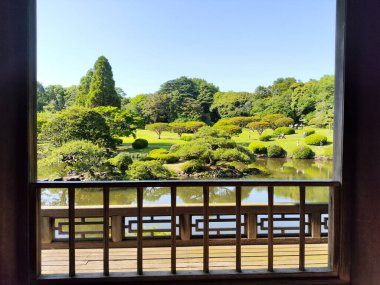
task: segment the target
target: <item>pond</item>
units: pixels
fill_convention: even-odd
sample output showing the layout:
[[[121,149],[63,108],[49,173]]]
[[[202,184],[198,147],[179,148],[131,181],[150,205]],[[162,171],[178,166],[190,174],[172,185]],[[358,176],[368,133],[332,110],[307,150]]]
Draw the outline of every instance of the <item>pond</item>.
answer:
[[[271,172],[269,176],[248,176],[243,179],[256,180],[260,179],[295,180],[332,180],[332,160],[302,160],[280,159],[270,159],[259,159],[255,162],[259,166],[267,169]],[[43,189],[41,195],[42,205],[51,206],[63,206],[67,205],[68,197],[68,191],[65,189]],[[162,187],[151,187],[144,190],[144,204],[170,204],[170,189]],[[136,204],[136,189],[129,188],[117,189],[113,188],[110,192],[110,205],[130,205]],[[202,187],[179,187],[177,190],[177,204],[203,203],[202,191]],[[102,205],[102,189],[81,189],[76,191],[76,205]],[[267,191],[266,187],[243,187],[242,192],[242,203],[267,203]],[[210,203],[235,203],[235,192],[234,187],[212,187],[210,190]],[[275,187],[275,203],[292,202],[299,202],[299,197],[298,188],[294,187]],[[324,188],[318,187],[319,188],[308,187],[306,193],[306,202],[311,203],[328,203],[328,187]]]

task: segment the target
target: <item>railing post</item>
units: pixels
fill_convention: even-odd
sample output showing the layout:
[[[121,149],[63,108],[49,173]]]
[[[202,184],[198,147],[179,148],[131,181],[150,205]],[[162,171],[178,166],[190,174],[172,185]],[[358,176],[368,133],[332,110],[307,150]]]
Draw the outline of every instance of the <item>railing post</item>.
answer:
[[[257,237],[257,214],[251,211],[247,214],[246,218],[247,236],[248,239],[256,239]]]
[[[111,230],[112,242],[121,242],[123,239],[123,220],[122,216],[112,216],[111,219]]]
[[[52,243],[54,239],[54,219],[50,217],[41,217],[41,243]]]
[[[316,212],[312,212],[314,213],[311,213],[310,224],[311,222],[311,232],[312,238],[321,238],[321,213]]]
[[[191,239],[191,215],[189,214],[183,214],[181,215],[180,216],[180,236],[181,240],[183,240],[187,241]]]

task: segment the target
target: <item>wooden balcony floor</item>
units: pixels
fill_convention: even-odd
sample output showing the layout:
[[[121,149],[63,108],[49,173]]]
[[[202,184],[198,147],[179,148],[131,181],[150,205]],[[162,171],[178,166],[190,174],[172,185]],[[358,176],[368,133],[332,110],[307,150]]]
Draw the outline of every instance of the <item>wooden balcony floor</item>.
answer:
[[[101,273],[103,269],[103,249],[76,249],[76,273]],[[64,249],[56,250],[42,250],[42,274],[68,274],[68,250]],[[144,248],[143,253],[143,265],[144,271],[159,271],[170,272],[170,248],[162,248]],[[136,272],[136,249],[130,248],[110,248],[110,272]],[[199,246],[195,247],[177,247],[177,271],[200,271],[203,267],[203,248]],[[210,246],[210,270],[231,270],[235,268],[235,246]],[[267,269],[267,246],[263,245],[244,245],[242,248],[242,269]],[[287,268],[298,268],[299,255],[298,254],[298,245],[274,245],[274,268],[282,269]],[[328,244],[307,244],[305,250],[305,264],[306,268],[326,268],[328,261]]]

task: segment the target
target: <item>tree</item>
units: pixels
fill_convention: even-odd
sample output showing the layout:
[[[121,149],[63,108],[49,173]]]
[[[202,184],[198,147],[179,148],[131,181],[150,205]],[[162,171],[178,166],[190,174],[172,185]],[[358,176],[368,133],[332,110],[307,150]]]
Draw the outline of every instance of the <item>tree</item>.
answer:
[[[217,92],[214,96],[214,101],[210,108],[211,111],[216,110],[221,118],[228,118],[240,116],[248,116],[252,107],[251,99],[252,95],[251,93],[241,92]]]
[[[271,114],[264,116],[262,119],[262,121],[264,121],[270,124],[270,128],[275,129],[278,127],[276,124],[277,121],[282,119],[287,118],[287,117],[281,114]]]
[[[85,140],[90,141],[102,147],[115,148],[117,141],[110,135],[110,129],[105,120],[100,114],[95,111],[81,107],[73,107],[64,110],[52,118],[53,119],[43,125],[39,139],[41,141],[47,142],[54,146],[61,146],[65,143],[74,140]]]
[[[177,91],[179,95],[179,97],[183,98],[187,98],[187,97],[191,98],[196,99],[198,94],[197,87],[193,80],[190,79],[184,76],[181,77],[173,80],[170,80],[162,84],[159,93],[164,94],[169,94],[175,91]]]
[[[202,119],[206,122],[210,122],[216,120],[215,115],[211,114],[210,108],[213,102],[213,98],[215,93],[219,91],[219,88],[213,84],[212,83],[208,83],[206,80],[197,78],[190,79],[195,83],[197,90],[198,95],[197,96],[197,100],[201,105],[203,109]]]
[[[169,95],[167,94],[160,93],[156,93],[151,95],[147,96],[142,108],[142,114],[149,120],[147,121],[155,123],[158,122],[168,122],[171,118],[172,117],[170,113],[171,103],[171,99]]]
[[[258,122],[252,122],[247,125],[247,129],[248,128],[253,131],[257,131],[260,136],[264,131],[265,130],[271,127],[271,124],[265,121],[260,121]]]
[[[178,135],[180,138],[182,134],[187,132],[188,131],[187,126],[185,122],[173,122],[168,125],[171,131],[178,134]]]
[[[41,86],[40,85],[37,91],[37,96],[40,95],[40,102],[38,99],[36,103],[40,103],[43,110],[55,112],[53,111],[59,111],[63,109],[65,105],[65,92],[64,88],[60,85],[50,85],[46,87],[45,87],[43,91],[42,90]],[[42,92],[39,95],[38,92]]]
[[[80,85],[78,87],[78,93],[75,100],[75,105],[84,107],[86,104],[86,102],[87,96],[90,90],[90,87],[93,75],[93,70],[91,69],[87,71],[86,75],[82,77],[80,81]]]
[[[91,81],[89,92],[86,98],[86,107],[110,106],[114,106],[120,108],[121,102],[121,98],[117,93],[115,89],[115,82],[113,78],[112,68],[108,61],[104,56],[100,56],[95,63],[93,70],[93,75]]]
[[[234,136],[239,134],[242,133],[242,128],[236,125],[230,124],[216,124],[212,127],[221,130],[225,132],[231,136]]]
[[[46,96],[45,90],[43,85],[39,82],[37,80],[37,112],[38,112],[42,111],[44,106],[47,105],[48,101],[48,99]]]
[[[71,86],[66,88],[64,88],[64,99],[65,103],[64,108],[68,108],[74,105],[79,91],[78,86],[74,85]]]
[[[147,100],[150,95],[148,94],[139,94],[132,98],[131,98],[129,103],[123,106],[122,105],[122,110],[124,110],[129,113],[134,115],[141,116],[144,120],[145,123],[149,122],[149,120],[144,114],[145,104]]]
[[[152,124],[148,124],[144,127],[148,130],[154,131],[158,135],[158,139],[161,139],[161,133],[164,131],[168,130],[169,128],[167,123],[154,123]]]
[[[135,116],[119,109],[115,107],[109,106],[101,106],[94,109],[97,112],[102,115],[110,129],[111,135],[116,136],[128,136],[132,135],[134,138],[137,127],[142,125],[142,121],[141,117]]]
[[[53,169],[59,173],[53,173],[53,175],[63,176],[69,174],[85,174],[95,177],[95,172],[105,170],[104,163],[108,156],[107,150],[88,141],[78,140],[80,141],[70,141],[55,149],[45,158],[39,161],[39,167]]]

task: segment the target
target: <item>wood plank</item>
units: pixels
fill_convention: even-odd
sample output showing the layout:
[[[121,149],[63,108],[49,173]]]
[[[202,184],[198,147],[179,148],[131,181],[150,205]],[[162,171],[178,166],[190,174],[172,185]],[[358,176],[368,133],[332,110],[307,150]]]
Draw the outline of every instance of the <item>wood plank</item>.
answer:
[[[171,273],[171,247],[167,248],[145,248],[143,253],[144,267],[144,271],[155,272],[164,272]],[[236,251],[236,246],[211,246],[209,249],[209,271],[230,270],[236,268],[236,261],[235,257]],[[102,249],[78,249],[76,252],[76,274],[93,273],[101,273],[103,269]],[[203,271],[203,246],[195,247],[183,247],[177,249],[176,264],[176,271]],[[42,250],[42,274],[67,274],[69,270],[68,262],[69,258],[69,254],[68,250]],[[137,268],[136,257],[136,249],[128,248],[123,249],[110,249],[109,264],[109,272],[136,272]],[[250,246],[242,246],[241,251],[241,263],[242,271],[253,269],[267,269],[268,254],[267,247],[262,245],[252,245]],[[299,245],[274,245],[273,260],[274,270],[286,268],[298,269],[299,263]],[[325,244],[305,245],[305,268],[326,268],[328,264],[328,246]]]

